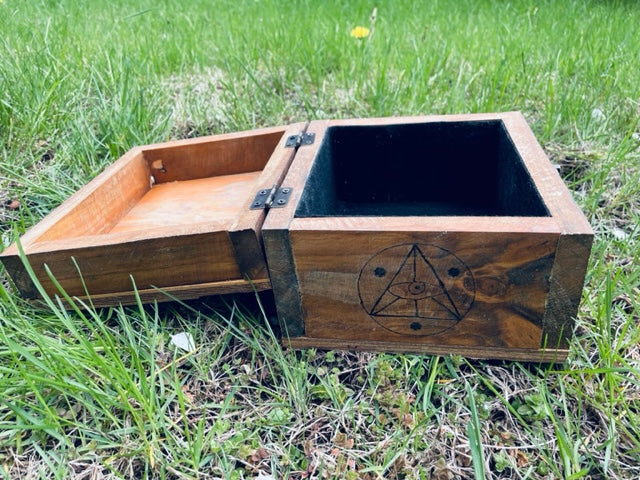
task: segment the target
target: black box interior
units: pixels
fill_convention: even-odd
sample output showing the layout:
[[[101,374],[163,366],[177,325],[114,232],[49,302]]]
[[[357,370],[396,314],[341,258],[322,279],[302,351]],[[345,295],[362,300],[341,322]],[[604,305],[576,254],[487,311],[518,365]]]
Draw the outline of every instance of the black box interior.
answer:
[[[442,122],[415,124],[371,126],[334,126],[327,130],[304,188],[295,217],[375,216],[550,216],[517,151],[502,121],[485,121]]]

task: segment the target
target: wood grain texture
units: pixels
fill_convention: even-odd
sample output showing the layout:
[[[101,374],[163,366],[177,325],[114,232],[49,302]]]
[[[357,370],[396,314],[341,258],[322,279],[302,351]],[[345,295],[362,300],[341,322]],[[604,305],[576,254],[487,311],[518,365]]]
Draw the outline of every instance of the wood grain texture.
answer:
[[[217,223],[231,227],[247,198],[253,194],[254,186],[260,175],[259,171],[158,184],[153,186],[111,229],[110,233],[133,231],[144,231],[160,227],[170,229],[176,226],[203,223]]]
[[[241,279],[233,254],[227,232],[221,231],[204,234],[154,238],[125,243],[118,243],[93,247],[79,247],[27,254],[29,261],[36,275],[48,293],[55,294],[57,290],[46,273],[45,264],[68,294],[78,296],[128,291],[132,291],[132,276],[139,288],[146,289],[153,285],[159,287],[174,286]],[[19,289],[27,298],[34,298],[37,294],[24,268],[19,268],[10,275]],[[13,257],[12,268],[18,267],[19,258]]]
[[[35,226],[30,229],[21,239],[23,247],[26,251],[36,242],[70,238],[79,239],[74,241],[81,242],[81,236],[106,233],[111,230],[118,219],[150,189],[150,174],[139,148],[134,148],[80,190],[73,195]],[[3,255],[17,255],[17,248],[13,245],[4,250]]]
[[[243,213],[260,182],[271,180],[278,168],[286,168],[292,152],[285,152],[283,135],[289,131],[287,126],[138,147],[125,155],[21,238],[24,249],[37,277],[49,294],[56,294],[56,289],[46,273],[45,264],[69,295],[99,295],[104,303],[132,297],[132,276],[141,291],[157,287],[180,291],[181,298],[187,298],[190,285],[211,285],[222,282],[221,291],[228,292],[231,284],[244,288],[248,262],[253,261],[259,268],[248,269],[254,284],[268,284],[268,277],[258,237],[264,213],[258,212],[250,217]],[[2,259],[15,283],[23,295],[32,298],[38,295],[13,245],[3,252]],[[252,259],[242,251],[243,271],[239,267],[236,256],[239,242],[233,242],[229,233],[240,224],[255,240],[246,248],[256,256]],[[194,287],[194,297],[202,294],[201,287]],[[216,291],[214,287],[205,287],[208,292]]]
[[[353,339],[405,343],[540,349],[545,304],[558,233],[514,234],[456,232],[425,234],[401,232],[322,232],[321,237],[312,232],[291,231],[291,242],[305,318],[305,336],[315,338]]]
[[[568,355],[568,350],[564,349],[547,350],[543,349],[525,349],[493,347],[489,349],[484,347],[473,347],[467,346],[461,347],[449,345],[400,343],[391,341],[367,341],[355,339],[348,340],[336,339],[322,339],[303,337],[282,338],[282,346],[298,349],[313,348],[328,350],[365,351],[376,351],[438,355],[462,355],[466,357],[478,359],[496,359],[547,363],[561,363],[565,361]]]
[[[374,349],[429,352],[444,351],[450,347],[456,352],[485,358],[564,359],[567,333],[576,310],[589,252],[591,229],[519,113],[511,112],[504,114],[463,115],[311,122],[309,129],[320,132],[314,145],[296,157],[285,182],[296,185],[305,184],[327,127],[339,126],[501,120],[516,148],[550,215],[546,217],[473,216],[391,217],[376,216],[297,218],[291,210],[280,212],[278,217],[266,222],[289,230],[294,269],[300,291],[302,310],[305,316],[303,341],[291,338],[292,344],[310,346],[365,345]],[[402,266],[413,261],[416,266],[413,271]],[[414,271],[425,281],[415,281]],[[449,270],[455,274],[455,278],[446,278]]]
[[[536,140],[530,128],[520,113],[514,112],[505,115],[503,120],[537,188],[553,218],[559,225],[561,232],[550,281],[551,285],[545,312],[543,346],[562,348],[567,348],[569,339],[573,331],[574,319],[577,315],[593,240],[593,232],[586,218],[577,205],[555,169]]]
[[[146,146],[142,148],[142,152],[152,174],[158,184],[162,183],[234,174],[252,171],[259,171],[263,170],[286,129],[285,127],[274,127],[243,132],[197,138]]]
[[[453,231],[498,233],[502,232],[521,233],[539,233],[554,232],[560,234],[562,228],[555,219],[548,217],[533,217],[529,218],[517,217],[427,217],[371,217],[328,217],[306,218],[293,218],[290,224],[292,229],[308,231],[348,231],[381,232],[411,231],[416,232],[448,232]]]
[[[289,241],[289,230],[281,230],[269,229],[263,231],[264,246],[268,260],[271,285],[274,295],[279,322],[284,335],[291,336],[299,336],[305,332],[305,315],[302,309],[300,298],[300,288]]]
[[[295,261],[291,249],[289,228],[295,209],[300,198],[308,171],[312,164],[317,144],[310,146],[302,146],[298,149],[282,184],[293,189],[287,206],[283,208],[271,209],[263,225],[262,234],[272,287],[274,294],[277,312],[282,331],[289,336],[299,336],[305,332],[305,314],[302,310],[300,300],[300,290],[295,265]],[[322,138],[327,122],[312,122],[314,128],[307,127],[306,131],[315,133],[317,141]]]
[[[545,335],[542,343],[550,348],[568,348],[568,340],[573,332],[574,320],[577,314],[582,294],[593,239],[593,235],[587,234],[575,234],[560,236],[550,281],[550,290],[547,301],[543,322]]]
[[[257,292],[271,289],[271,285],[268,279],[254,281],[238,280],[197,284],[192,284],[160,288],[138,289],[137,293],[142,303],[161,302],[194,299],[214,295]],[[81,301],[89,303],[96,307],[102,307],[116,305],[132,305],[137,303],[136,293],[129,291],[105,294],[93,295],[89,298],[82,296],[78,297]]]
[[[132,274],[144,302],[170,298],[160,290],[184,299],[210,294],[264,289],[272,286],[283,332],[292,346],[384,350],[442,354],[457,353],[473,357],[544,361],[563,361],[581,295],[593,232],[520,113],[509,113],[321,121],[146,146],[133,149],[26,234],[21,241],[37,275],[51,294],[56,292],[43,269],[46,263],[70,295],[85,296],[84,285],[71,258],[75,258],[95,305],[133,303]],[[430,122],[474,122],[501,120],[550,216],[511,216],[335,216],[295,218],[295,212],[327,128],[339,126],[396,125]],[[288,206],[268,211],[248,209],[257,189],[269,189],[275,184],[293,188]],[[37,293],[23,267],[14,245],[0,256],[21,292],[32,297]],[[285,147],[286,138],[305,130],[316,134],[316,143],[295,149]]]
[[[562,226],[562,232],[592,235],[593,232],[584,215],[575,202],[556,170],[548,159],[521,113],[517,112],[439,115],[404,117],[347,119],[311,122],[309,130],[321,127],[320,132],[329,127],[350,126],[371,126],[398,125],[431,122],[453,123],[457,122],[497,120],[503,122],[514,145],[552,217],[554,222]],[[493,222],[514,221],[504,217],[494,218],[470,217],[464,221],[469,225],[478,222],[478,230],[486,228],[486,221]],[[529,221],[533,224],[541,219],[535,218],[523,218],[514,220],[525,223]],[[314,156],[322,139],[319,135],[312,152]],[[464,217],[449,218],[449,222],[456,222]],[[404,221],[400,218],[388,218],[389,221]]]
[[[563,233],[593,235],[593,232],[586,218],[573,199],[571,194],[539,144],[523,116],[518,112],[510,112],[499,114],[499,118],[503,121],[513,142],[521,157],[534,183],[551,215],[562,228]]]
[[[295,155],[296,150],[285,146],[288,137],[302,132],[306,127],[306,123],[298,123],[289,126],[282,134],[279,142],[273,151],[268,161],[254,185],[253,191],[243,199],[239,201],[240,209],[233,224],[228,228],[237,263],[244,278],[253,279],[263,279],[268,278],[267,264],[264,255],[261,234],[262,226],[267,214],[267,210],[251,210],[251,204],[258,190],[265,189],[270,189],[275,185],[281,184]]]

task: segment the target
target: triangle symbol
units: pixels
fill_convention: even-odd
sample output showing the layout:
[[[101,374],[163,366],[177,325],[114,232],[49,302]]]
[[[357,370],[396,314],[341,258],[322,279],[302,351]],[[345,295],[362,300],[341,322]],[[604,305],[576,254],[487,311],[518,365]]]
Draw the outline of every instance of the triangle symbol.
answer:
[[[460,320],[462,317],[434,267],[425,256],[418,245],[414,244],[401,263],[398,269],[369,312],[371,316],[406,317]]]

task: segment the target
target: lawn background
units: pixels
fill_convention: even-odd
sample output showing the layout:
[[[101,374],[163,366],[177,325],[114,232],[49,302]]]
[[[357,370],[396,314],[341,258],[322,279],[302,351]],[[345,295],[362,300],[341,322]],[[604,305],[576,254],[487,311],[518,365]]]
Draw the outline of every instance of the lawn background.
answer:
[[[6,478],[418,478],[640,478],[639,236],[640,232],[640,3],[632,1],[299,1],[70,1],[4,0],[0,2],[0,228],[5,246],[131,147],[160,141],[284,124],[310,119],[521,110],[592,224],[596,238],[569,360],[564,366],[472,361],[456,357],[281,350],[255,296],[213,298],[200,302],[65,313],[53,299],[47,309],[34,309],[17,296],[5,277],[0,292],[0,475]],[[198,350],[187,355],[170,344],[171,335],[183,331],[193,334]],[[368,38],[356,39],[348,33],[358,24],[372,29]]]

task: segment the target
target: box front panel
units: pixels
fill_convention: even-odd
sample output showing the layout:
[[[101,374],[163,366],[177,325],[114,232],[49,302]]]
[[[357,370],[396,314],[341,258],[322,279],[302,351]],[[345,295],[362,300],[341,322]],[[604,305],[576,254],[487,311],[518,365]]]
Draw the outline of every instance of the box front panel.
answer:
[[[46,243],[39,245],[44,251],[29,254],[29,261],[36,275],[48,294],[52,295],[59,293],[46,271],[47,267],[68,295],[76,296],[113,294],[118,298],[122,292],[133,292],[132,277],[138,289],[178,286],[243,279],[234,260],[230,241],[226,231],[200,234],[135,240],[125,243],[48,251]],[[39,296],[37,291],[18,257],[14,257],[15,267],[13,278],[23,295],[32,298]],[[129,303],[135,299],[132,294]]]
[[[426,232],[298,231],[292,230],[290,236],[304,317],[305,338],[391,342],[402,344],[440,345],[537,349],[541,347],[545,305],[558,237],[558,233]]]

